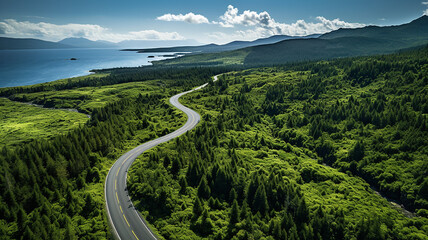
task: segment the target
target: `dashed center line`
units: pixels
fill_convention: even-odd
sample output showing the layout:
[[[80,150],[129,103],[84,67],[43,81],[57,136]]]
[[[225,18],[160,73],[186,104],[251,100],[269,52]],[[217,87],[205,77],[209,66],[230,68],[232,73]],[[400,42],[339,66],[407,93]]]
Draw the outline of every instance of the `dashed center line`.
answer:
[[[179,103],[178,98],[185,94],[192,91],[201,89],[201,88],[206,86],[208,84],[204,84],[204,85],[190,91],[177,95],[170,100],[173,105],[177,105],[177,107],[187,114],[192,120],[174,132],[164,136],[148,142],[146,148],[149,149],[159,144],[167,141],[178,136],[183,134],[191,129],[200,122],[196,120],[199,116],[199,115],[190,111],[190,114],[185,112],[189,109]],[[117,180],[121,167],[125,164],[127,160],[134,156],[140,155],[144,151],[138,150],[132,153],[127,157],[123,160],[117,171],[115,181],[115,192],[118,204],[124,220],[125,220],[129,228],[132,232],[135,238],[139,240],[136,234],[131,227],[124,213],[123,209],[121,205],[118,197],[117,184]],[[154,238],[156,237],[151,233],[149,228],[143,222],[143,225],[152,236]],[[216,76],[214,80],[217,80]],[[114,227],[114,223],[112,221],[113,225]],[[185,109],[181,109],[181,107]],[[134,219],[129,219],[132,220]]]
[[[137,240],[139,240],[139,239],[136,235],[134,231],[132,229],[132,232]]]
[[[126,218],[124,214],[123,213],[123,218],[124,218],[128,226],[130,227],[130,225]]]

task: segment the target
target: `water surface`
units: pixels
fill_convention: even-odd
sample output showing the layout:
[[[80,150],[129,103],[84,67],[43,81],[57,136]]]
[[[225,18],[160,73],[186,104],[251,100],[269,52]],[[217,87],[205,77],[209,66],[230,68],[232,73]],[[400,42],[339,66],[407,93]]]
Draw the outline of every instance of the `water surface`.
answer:
[[[163,54],[145,53],[140,53],[125,51],[119,51],[119,49],[32,49],[30,50],[0,50],[0,87],[5,87],[29,85],[57,80],[60,79],[85,75],[89,74],[91,69],[96,69],[120,67],[135,67],[145,65],[150,65],[150,61],[162,59],[165,58],[156,56]],[[152,55],[156,58],[147,58]],[[78,60],[69,60],[74,57]]]

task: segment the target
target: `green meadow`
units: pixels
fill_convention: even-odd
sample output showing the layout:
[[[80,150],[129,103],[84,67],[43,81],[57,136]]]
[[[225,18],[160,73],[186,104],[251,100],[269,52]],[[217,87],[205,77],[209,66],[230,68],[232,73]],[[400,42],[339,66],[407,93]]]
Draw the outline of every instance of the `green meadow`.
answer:
[[[0,98],[0,146],[4,146],[11,147],[19,145],[23,143],[31,141],[35,139],[48,139],[60,133],[65,133],[86,123],[89,118],[85,114],[71,111],[48,109],[30,105],[25,103],[15,102],[5,98]]]

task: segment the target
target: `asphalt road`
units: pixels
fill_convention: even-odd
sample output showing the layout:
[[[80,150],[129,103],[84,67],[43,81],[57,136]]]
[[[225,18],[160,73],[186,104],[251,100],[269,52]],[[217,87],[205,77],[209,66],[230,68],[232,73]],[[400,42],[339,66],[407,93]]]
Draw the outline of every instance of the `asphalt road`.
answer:
[[[187,122],[179,129],[171,133],[153,140],[145,143],[131,150],[120,157],[110,169],[105,182],[105,198],[108,218],[112,227],[113,234],[119,239],[136,239],[143,240],[156,239],[155,234],[149,228],[143,218],[134,207],[126,189],[126,182],[128,170],[136,158],[145,151],[165,142],[177,137],[186,132],[194,128],[200,120],[200,115],[191,109],[186,107],[179,103],[178,99],[182,96],[193,91],[206,87],[207,83],[192,90],[178,94],[170,98],[170,103],[182,111],[187,115]],[[217,81],[217,76],[215,76],[213,81]]]

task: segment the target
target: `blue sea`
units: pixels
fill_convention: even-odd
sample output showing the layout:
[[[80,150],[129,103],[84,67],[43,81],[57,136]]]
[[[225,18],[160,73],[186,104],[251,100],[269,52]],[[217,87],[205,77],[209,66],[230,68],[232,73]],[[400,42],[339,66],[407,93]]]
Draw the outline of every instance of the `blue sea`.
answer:
[[[119,49],[33,49],[31,50],[0,50],[0,87],[6,87],[30,85],[40,83],[48,82],[60,79],[86,75],[90,74],[89,70],[96,69],[123,67],[134,67],[151,64],[149,61],[164,59],[163,57],[159,57],[163,53],[150,53],[150,54],[125,51],[119,51]],[[155,56],[155,58],[148,58],[148,56]],[[69,60],[74,57],[78,60]]]

